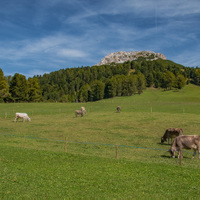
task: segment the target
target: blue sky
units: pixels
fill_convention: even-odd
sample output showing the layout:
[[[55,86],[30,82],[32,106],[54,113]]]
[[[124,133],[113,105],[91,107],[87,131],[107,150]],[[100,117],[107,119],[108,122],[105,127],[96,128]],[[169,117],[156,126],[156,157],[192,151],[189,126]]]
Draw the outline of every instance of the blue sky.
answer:
[[[200,0],[92,0],[0,0],[0,67],[6,76],[19,73],[29,77],[36,75],[41,75],[62,69],[74,67],[89,66],[93,66],[109,53],[121,51],[139,51],[146,50],[153,51],[157,53],[163,53],[168,59],[185,66],[193,67],[200,66]]]

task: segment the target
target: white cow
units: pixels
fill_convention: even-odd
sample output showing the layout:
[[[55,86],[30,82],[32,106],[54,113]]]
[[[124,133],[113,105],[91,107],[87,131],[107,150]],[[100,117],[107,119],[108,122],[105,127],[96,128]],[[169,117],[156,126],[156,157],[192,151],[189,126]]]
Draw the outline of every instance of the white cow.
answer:
[[[25,120],[31,121],[32,120],[28,117],[27,113],[16,113],[15,116],[15,121],[14,119],[15,123],[17,119],[17,122],[19,118],[22,118],[24,123]]]

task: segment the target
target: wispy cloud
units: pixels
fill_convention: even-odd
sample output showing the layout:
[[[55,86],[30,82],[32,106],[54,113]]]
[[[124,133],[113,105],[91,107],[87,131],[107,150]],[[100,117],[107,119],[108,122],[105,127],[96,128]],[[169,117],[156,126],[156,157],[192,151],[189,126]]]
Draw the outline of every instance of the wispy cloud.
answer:
[[[188,66],[200,65],[198,58],[200,37],[199,35],[200,29],[198,20],[200,16],[200,4],[199,0],[194,0],[191,2],[187,0],[159,0],[109,0],[111,1],[103,0],[99,1],[89,0],[86,1],[78,0],[71,1],[67,0],[36,0],[32,2],[21,0],[2,0],[0,3],[0,14],[1,18],[0,25],[0,67],[8,73],[15,72],[22,72],[29,75],[32,73],[45,73],[57,70],[64,67],[91,66],[99,62],[108,53],[119,51],[149,50],[164,53],[167,58]]]

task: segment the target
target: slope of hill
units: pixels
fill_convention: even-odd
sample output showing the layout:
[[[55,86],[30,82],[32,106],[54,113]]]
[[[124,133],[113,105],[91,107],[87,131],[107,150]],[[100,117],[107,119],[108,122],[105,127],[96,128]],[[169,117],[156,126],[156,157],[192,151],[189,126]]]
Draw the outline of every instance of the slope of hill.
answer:
[[[17,73],[11,78],[1,77],[4,81],[3,88],[1,91],[0,102],[36,102],[40,101],[63,102],[84,102],[93,101],[120,96],[129,96],[142,93],[146,87],[164,88],[164,90],[181,89],[188,83],[193,83],[200,86],[200,70],[197,68],[189,68],[166,59],[163,54],[146,51],[141,52],[122,52],[114,53],[107,57],[113,58],[112,63],[89,67],[68,68],[46,74],[42,76],[36,76],[27,80],[26,77]],[[118,61],[124,63],[113,63]],[[130,59],[135,59],[131,61]]]

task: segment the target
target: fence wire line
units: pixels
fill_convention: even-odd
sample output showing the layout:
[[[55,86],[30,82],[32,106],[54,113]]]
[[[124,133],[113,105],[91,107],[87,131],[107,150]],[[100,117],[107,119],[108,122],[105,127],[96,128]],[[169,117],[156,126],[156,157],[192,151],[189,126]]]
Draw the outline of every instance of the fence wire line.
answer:
[[[163,151],[167,151],[169,150],[159,148],[155,148],[143,147],[131,146],[123,145],[111,144],[97,143],[85,142],[71,141],[67,140],[67,143],[85,144],[93,145],[112,146],[122,147],[129,148],[141,149],[154,150]],[[22,137],[30,139],[43,140],[51,141],[60,142],[65,142],[65,140],[56,140],[47,138],[43,138],[28,136],[20,136],[8,134],[2,133],[0,133],[0,135],[11,136],[15,137],[19,137],[23,138]],[[187,153],[191,153],[193,152],[186,151],[182,151]]]

